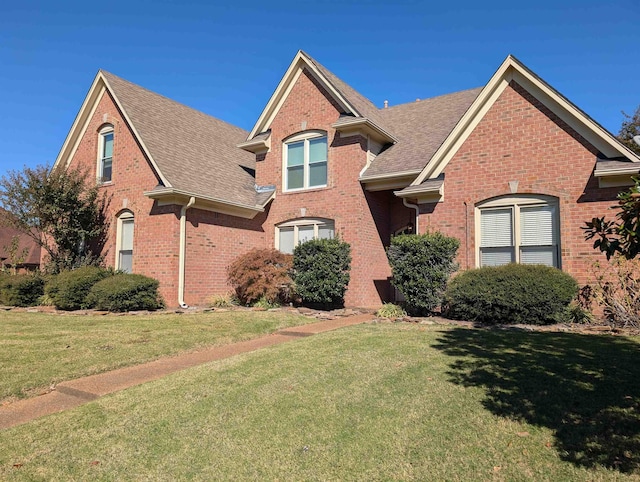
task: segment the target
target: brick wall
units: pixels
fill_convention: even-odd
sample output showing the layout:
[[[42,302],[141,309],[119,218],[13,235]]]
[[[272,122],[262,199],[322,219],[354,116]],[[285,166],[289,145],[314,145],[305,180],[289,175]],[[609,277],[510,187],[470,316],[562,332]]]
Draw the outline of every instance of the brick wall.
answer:
[[[383,239],[388,238],[388,194],[365,193],[358,180],[359,174],[366,162],[367,140],[361,136],[341,137],[331,126],[339,117],[340,109],[327,92],[315,80],[311,75],[304,71],[289,94],[271,125],[271,150],[264,156],[259,157],[255,168],[258,185],[275,184],[277,191],[264,225],[266,247],[275,246],[275,226],[280,223],[302,217],[317,217],[334,219],[336,232],[342,239],[351,244],[352,252],[352,264],[351,279],[346,296],[346,304],[352,306],[379,306],[382,298],[388,295],[388,279],[390,272],[383,245]],[[282,141],[293,134],[315,129],[327,131],[328,137],[328,187],[292,193],[283,193],[282,184]]]
[[[559,199],[562,268],[576,277],[581,284],[588,281],[591,263],[599,256],[585,240],[581,226],[593,217],[605,214],[614,201],[618,189],[599,189],[597,181],[593,176],[597,152],[595,148],[516,83],[512,82],[482,119],[445,169],[445,186],[444,203],[422,205],[420,225],[421,233],[429,227],[459,238],[461,242],[459,261],[463,269],[475,267],[476,254],[475,207],[478,203],[493,197],[511,194],[508,181],[518,181],[517,194],[531,193],[554,196]]]

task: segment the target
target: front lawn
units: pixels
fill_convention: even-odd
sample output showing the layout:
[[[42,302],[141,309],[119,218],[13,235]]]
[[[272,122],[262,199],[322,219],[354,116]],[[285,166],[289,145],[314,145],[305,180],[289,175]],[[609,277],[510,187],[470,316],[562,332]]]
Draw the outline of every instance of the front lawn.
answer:
[[[261,336],[286,327],[305,324],[316,320],[283,312],[250,312],[242,311],[187,314],[161,313],[146,315],[59,315],[8,311],[0,314],[0,401],[7,398],[31,396],[46,390],[50,385],[63,381],[149,361],[161,357],[212,345],[220,345]]]
[[[640,340],[636,338],[498,330],[480,330],[397,324],[367,324],[331,332],[197,367],[99,399],[82,407],[0,432],[0,479],[15,480],[453,480],[639,480],[640,454]]]

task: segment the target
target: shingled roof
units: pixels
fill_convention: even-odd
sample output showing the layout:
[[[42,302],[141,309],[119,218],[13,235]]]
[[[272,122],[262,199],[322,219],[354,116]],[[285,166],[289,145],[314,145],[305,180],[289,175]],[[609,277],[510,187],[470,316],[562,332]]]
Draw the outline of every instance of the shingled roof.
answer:
[[[259,194],[255,188],[255,156],[235,146],[247,137],[248,133],[244,130],[148,90],[105,71],[101,71],[109,87],[129,119],[161,174],[171,188],[247,206],[259,206],[264,200],[264,193]]]
[[[462,91],[378,110],[385,125],[398,138],[398,142],[379,154],[365,172],[362,178],[390,175],[401,172],[410,172],[422,170],[483,88],[477,88],[469,90]]]

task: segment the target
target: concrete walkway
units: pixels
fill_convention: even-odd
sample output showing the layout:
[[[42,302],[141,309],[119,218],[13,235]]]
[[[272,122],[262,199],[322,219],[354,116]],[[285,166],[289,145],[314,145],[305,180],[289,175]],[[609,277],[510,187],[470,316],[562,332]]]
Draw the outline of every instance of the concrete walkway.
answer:
[[[362,314],[353,316],[338,318],[285,329],[259,338],[220,346],[214,346],[195,352],[186,353],[160,359],[146,363],[60,383],[52,392],[33,398],[22,400],[0,407],[0,430],[28,422],[40,417],[79,406],[108,394],[163,377],[169,374],[194,366],[298,339],[304,337],[366,322],[374,318],[372,314]]]

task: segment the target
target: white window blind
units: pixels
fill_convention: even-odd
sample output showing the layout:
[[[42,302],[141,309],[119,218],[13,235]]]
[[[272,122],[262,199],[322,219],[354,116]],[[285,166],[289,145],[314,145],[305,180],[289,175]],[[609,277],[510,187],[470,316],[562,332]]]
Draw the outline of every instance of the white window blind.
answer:
[[[294,227],[290,227],[286,228],[279,228],[279,250],[286,254],[292,254],[294,249]]]
[[[520,233],[521,239],[520,262],[524,264],[541,264],[549,266],[557,266],[557,241],[556,231],[554,227],[554,219],[556,215],[556,211],[555,206],[545,205],[543,206],[522,207],[520,211]]]
[[[514,256],[515,256],[513,235],[513,211],[510,207],[503,209],[495,209],[483,210],[481,213],[481,245],[480,250],[481,260],[481,266],[497,266],[510,263],[515,261]]]

